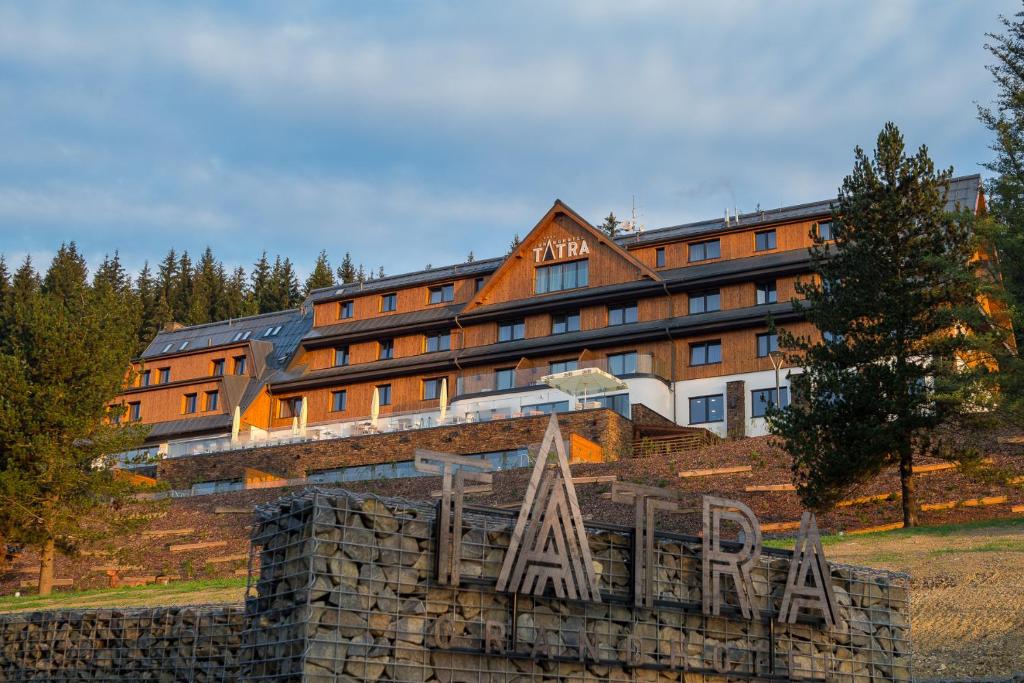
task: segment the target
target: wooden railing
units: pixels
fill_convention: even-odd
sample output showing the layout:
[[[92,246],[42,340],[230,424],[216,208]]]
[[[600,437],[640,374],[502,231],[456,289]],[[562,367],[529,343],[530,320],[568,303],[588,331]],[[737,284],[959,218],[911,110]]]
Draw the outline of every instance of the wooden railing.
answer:
[[[721,438],[708,430],[701,428],[686,428],[685,432],[655,437],[644,437],[633,442],[632,452],[634,457],[642,457],[672,455],[694,450],[708,445],[712,445],[720,442]]]

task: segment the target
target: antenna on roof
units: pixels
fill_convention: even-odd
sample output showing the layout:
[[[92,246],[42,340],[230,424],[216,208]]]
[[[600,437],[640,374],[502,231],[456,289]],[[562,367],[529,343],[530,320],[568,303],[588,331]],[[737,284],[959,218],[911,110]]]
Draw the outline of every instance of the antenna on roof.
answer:
[[[639,218],[642,214],[637,204],[636,195],[633,195],[631,218],[623,223],[622,228],[623,232],[633,232],[638,240],[639,239],[644,229],[644,225],[639,222]]]

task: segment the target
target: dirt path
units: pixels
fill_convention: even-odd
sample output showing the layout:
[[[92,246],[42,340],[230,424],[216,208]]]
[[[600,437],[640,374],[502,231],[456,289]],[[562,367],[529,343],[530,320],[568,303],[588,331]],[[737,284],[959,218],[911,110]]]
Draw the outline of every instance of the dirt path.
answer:
[[[915,651],[914,672],[916,678],[1003,676],[1024,671],[1024,525],[969,529],[943,533],[928,532],[912,535],[897,535],[845,540],[825,548],[830,560],[909,572],[912,577],[912,637]]]

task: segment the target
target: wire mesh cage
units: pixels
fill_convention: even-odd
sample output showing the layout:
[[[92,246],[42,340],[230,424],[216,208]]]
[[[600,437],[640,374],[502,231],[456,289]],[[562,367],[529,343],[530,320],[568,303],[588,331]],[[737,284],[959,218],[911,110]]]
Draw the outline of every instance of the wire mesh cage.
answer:
[[[127,609],[70,610],[0,615],[0,680],[13,682],[32,681],[94,681],[98,682],[159,681],[163,683],[192,682],[211,683],[237,681],[241,677],[240,647],[245,625],[244,611],[239,606],[207,605],[200,606]]]
[[[894,681],[910,680],[908,582],[904,575],[833,565],[831,578],[840,617],[831,630],[815,615],[802,616],[794,625],[777,623],[791,553],[765,551],[754,570],[754,615],[743,619],[735,586],[722,582],[723,607],[719,616],[704,616],[700,538],[656,533],[652,607],[638,608],[635,603],[633,529],[587,524],[587,540],[600,590],[601,602],[564,599],[552,592],[530,596],[495,591],[515,524],[514,512],[466,507],[460,537],[458,587],[437,583],[437,506],[338,491],[310,490],[261,509],[252,549],[262,570],[251,576],[245,658],[252,680],[295,681],[390,680],[402,683],[472,683],[502,680],[709,680],[740,679]]]

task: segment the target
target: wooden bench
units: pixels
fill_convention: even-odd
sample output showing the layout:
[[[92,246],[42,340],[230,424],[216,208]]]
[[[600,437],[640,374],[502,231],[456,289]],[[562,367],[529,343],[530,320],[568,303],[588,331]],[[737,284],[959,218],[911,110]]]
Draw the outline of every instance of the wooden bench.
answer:
[[[740,466],[717,468],[687,470],[681,471],[677,474],[681,478],[712,476],[751,472],[753,467],[748,465],[746,466]]]
[[[773,484],[769,485],[752,485],[744,487],[744,491],[749,493],[758,492],[791,492],[796,491],[796,486],[793,484]]]

